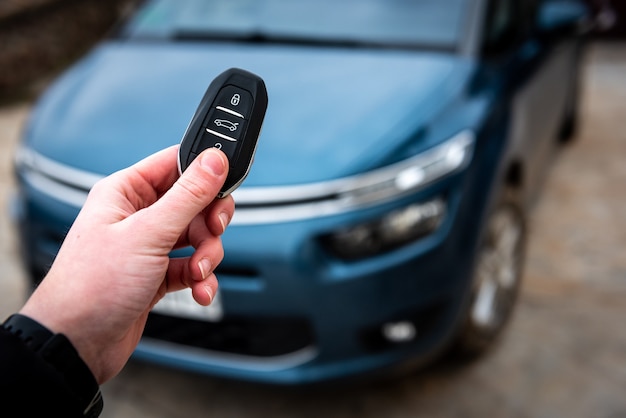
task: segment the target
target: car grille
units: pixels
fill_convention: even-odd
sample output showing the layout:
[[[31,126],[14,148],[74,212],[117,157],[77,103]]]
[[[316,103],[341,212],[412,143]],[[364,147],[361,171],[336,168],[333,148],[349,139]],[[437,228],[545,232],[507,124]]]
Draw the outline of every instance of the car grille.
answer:
[[[155,313],[150,313],[143,336],[165,341],[215,351],[261,357],[269,357],[282,355],[294,352],[314,344],[314,337],[311,325],[305,319],[283,318],[238,318],[234,317],[224,318],[218,322],[209,322],[191,319],[173,317]]]

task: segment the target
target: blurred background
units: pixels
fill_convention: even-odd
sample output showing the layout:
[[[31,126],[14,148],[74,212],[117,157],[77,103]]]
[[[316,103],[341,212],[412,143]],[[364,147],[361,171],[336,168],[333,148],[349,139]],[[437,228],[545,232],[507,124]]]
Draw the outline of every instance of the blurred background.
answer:
[[[302,390],[268,387],[214,379],[132,361],[119,377],[103,386],[105,401],[104,417],[174,417],[183,416],[258,417],[307,416],[350,417],[378,416],[399,417],[626,417],[626,325],[626,259],[623,255],[626,239],[626,218],[623,195],[626,178],[626,131],[623,126],[626,115],[626,2],[615,0],[610,13],[603,9],[608,3],[601,0],[590,1],[606,27],[592,35],[585,57],[581,128],[575,141],[567,146],[554,165],[543,195],[531,216],[531,236],[521,300],[511,325],[499,346],[486,357],[470,365],[439,364],[399,380],[357,386]],[[3,318],[20,307],[27,293],[26,276],[20,263],[11,218],[10,195],[15,192],[12,174],[12,155],[33,101],[52,78],[113,29],[116,21],[138,2],[134,0],[1,0],[0,9],[0,205],[0,313]]]

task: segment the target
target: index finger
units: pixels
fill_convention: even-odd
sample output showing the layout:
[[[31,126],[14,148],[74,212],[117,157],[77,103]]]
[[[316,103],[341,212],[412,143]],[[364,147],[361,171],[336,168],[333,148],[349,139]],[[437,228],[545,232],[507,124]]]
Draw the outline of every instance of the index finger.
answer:
[[[178,145],[174,145],[155,153],[134,164],[131,168],[138,175],[135,177],[131,177],[144,182],[154,191],[160,196],[172,187],[179,177],[178,169],[177,165]],[[131,184],[137,190],[137,184]]]

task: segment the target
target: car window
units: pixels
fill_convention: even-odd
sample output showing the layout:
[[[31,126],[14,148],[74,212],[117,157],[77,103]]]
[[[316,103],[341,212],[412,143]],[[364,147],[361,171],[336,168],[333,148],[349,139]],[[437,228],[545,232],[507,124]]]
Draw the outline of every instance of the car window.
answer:
[[[146,38],[179,39],[191,38],[208,39],[220,39],[229,38],[262,42],[292,41],[374,45],[387,46],[427,46],[435,48],[456,48],[462,36],[466,11],[471,0],[238,0],[154,0],[146,3],[136,18],[132,20],[123,33],[129,38]]]
[[[483,51],[487,55],[495,55],[508,50],[524,39],[533,28],[536,5],[536,0],[491,0],[488,4],[487,18],[485,26]]]

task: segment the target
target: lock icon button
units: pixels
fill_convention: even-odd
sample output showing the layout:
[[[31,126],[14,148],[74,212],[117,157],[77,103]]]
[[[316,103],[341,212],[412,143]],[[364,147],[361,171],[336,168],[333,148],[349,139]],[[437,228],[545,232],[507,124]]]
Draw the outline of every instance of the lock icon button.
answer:
[[[252,95],[244,89],[229,85],[228,85],[221,89],[217,96],[215,106],[218,107],[233,111],[235,115],[243,117],[244,119],[248,119],[252,110],[253,102]]]

